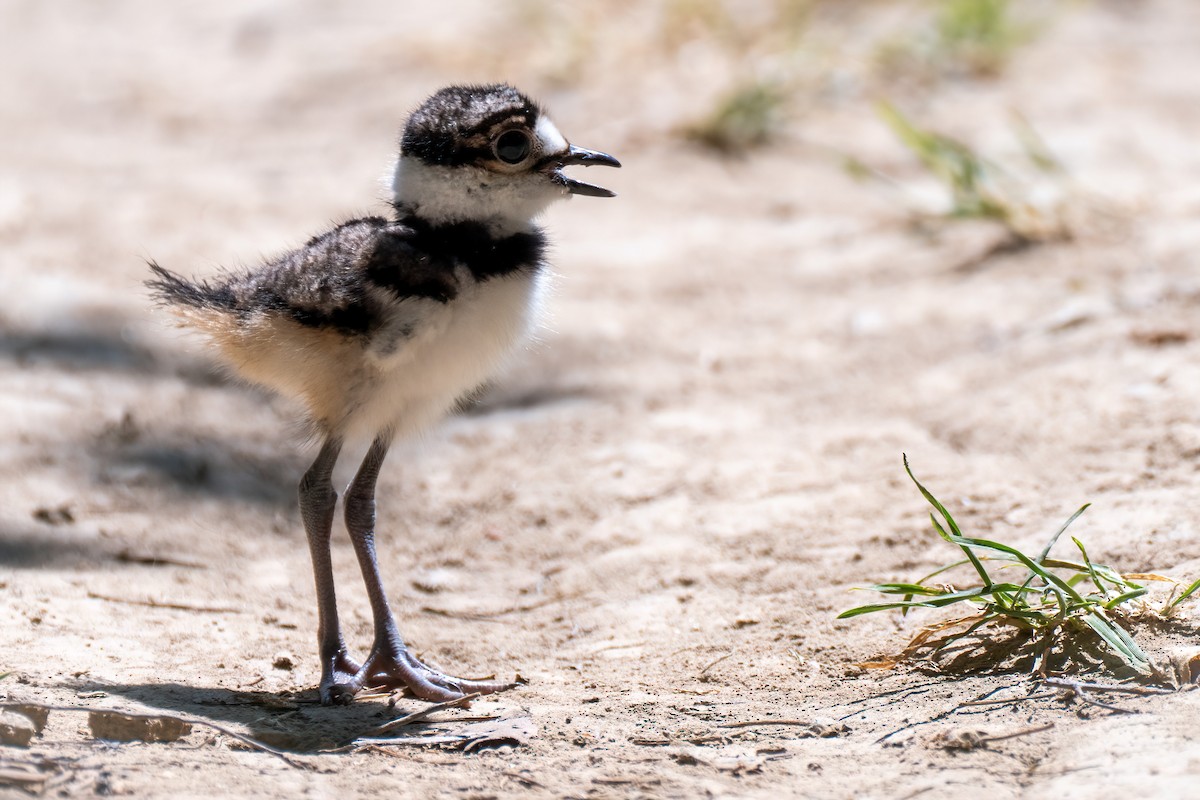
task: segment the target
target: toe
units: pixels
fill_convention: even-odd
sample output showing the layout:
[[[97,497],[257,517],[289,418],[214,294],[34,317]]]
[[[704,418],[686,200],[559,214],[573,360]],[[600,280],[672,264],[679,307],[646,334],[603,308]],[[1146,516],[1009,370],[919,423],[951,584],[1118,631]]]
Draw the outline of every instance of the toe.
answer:
[[[396,650],[384,649],[373,651],[358,676],[361,684],[392,689],[405,689],[415,697],[428,702],[447,702],[459,699],[469,694],[490,694],[512,688],[517,684],[486,681],[476,681],[454,677],[426,665],[412,655],[405,646]]]
[[[443,688],[463,694],[479,693],[485,695],[499,692],[513,688],[518,684],[487,681],[478,681],[459,678],[436,672],[434,672],[426,677],[432,683]]]
[[[447,702],[463,698],[466,694],[453,688],[441,686],[421,677],[416,678],[405,682],[406,688],[418,699],[428,702]]]
[[[323,705],[346,705],[350,703],[359,690],[354,685],[346,683],[334,684],[322,690],[321,695]]]

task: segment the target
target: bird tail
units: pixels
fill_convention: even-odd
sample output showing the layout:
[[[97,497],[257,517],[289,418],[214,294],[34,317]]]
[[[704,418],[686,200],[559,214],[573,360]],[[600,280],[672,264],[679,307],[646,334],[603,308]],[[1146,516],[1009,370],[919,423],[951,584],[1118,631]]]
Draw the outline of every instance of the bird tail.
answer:
[[[153,298],[163,305],[178,306],[206,311],[230,311],[233,306],[233,296],[227,287],[213,285],[203,281],[190,281],[166,269],[151,261],[148,265],[156,277],[145,282]]]

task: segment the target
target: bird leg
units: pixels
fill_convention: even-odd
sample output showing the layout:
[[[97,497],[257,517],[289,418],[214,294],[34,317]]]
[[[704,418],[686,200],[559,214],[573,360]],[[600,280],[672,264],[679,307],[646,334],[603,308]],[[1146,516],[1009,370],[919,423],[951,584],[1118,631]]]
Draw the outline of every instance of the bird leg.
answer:
[[[473,692],[486,694],[511,688],[512,684],[465,680],[447,675],[422,663],[411,652],[401,637],[382,584],[375,548],[375,488],[379,472],[390,445],[390,436],[381,435],[373,442],[356,475],[347,489],[344,504],[346,525],[359,561],[372,610],[375,635],[372,650],[355,679],[355,687],[376,686],[387,688],[406,688],[417,698],[432,702],[450,701]]]
[[[321,667],[320,698],[323,704],[348,702],[357,690],[354,680],[361,667],[348,656],[338,620],[335,589],[331,563],[330,540],[337,494],[332,485],[332,472],[342,446],[341,439],[331,438],[325,441],[316,459],[301,480],[299,487],[299,506],[309,545],[316,586],[319,623],[318,636]]]

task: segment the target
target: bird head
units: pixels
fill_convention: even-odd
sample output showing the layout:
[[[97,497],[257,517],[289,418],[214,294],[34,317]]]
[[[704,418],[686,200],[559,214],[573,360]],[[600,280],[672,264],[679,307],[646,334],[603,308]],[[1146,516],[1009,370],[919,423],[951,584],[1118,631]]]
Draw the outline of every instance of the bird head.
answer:
[[[436,92],[410,115],[401,138],[400,155],[393,177],[394,205],[435,224],[473,220],[511,229],[524,227],[554,200],[573,194],[600,197],[614,197],[614,192],[567,176],[563,169],[573,165],[621,166],[618,160],[608,154],[570,145],[537,104],[509,85],[451,86]]]

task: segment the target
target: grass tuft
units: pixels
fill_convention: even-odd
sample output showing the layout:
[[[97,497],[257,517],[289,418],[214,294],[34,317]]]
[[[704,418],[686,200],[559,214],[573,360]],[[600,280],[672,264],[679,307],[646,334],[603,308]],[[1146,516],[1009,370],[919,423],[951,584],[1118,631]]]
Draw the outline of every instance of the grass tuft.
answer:
[[[1032,30],[1014,22],[1010,0],[943,0],[935,19],[936,37],[936,49],[942,60],[959,65],[975,76],[996,76],[1007,63],[1012,52],[1031,38]]]
[[[928,172],[949,190],[952,203],[948,214],[953,217],[994,219],[1006,223],[1012,216],[1011,205],[1001,194],[993,177],[996,171],[993,165],[965,144],[948,136],[918,126],[889,102],[883,101],[876,106],[879,116],[905,146],[917,157]]]
[[[904,469],[934,511],[929,515],[934,529],[942,540],[959,548],[965,557],[940,568],[914,582],[877,584],[866,589],[900,599],[852,608],[839,614],[840,619],[899,608],[904,614],[913,608],[942,608],[964,604],[973,610],[968,616],[926,628],[913,639],[901,658],[910,657],[926,650],[935,652],[988,626],[1008,625],[1029,633],[1036,640],[1037,662],[1045,670],[1045,657],[1056,644],[1065,646],[1080,635],[1094,634],[1106,650],[1136,672],[1146,676],[1155,672],[1155,666],[1118,620],[1135,608],[1132,603],[1149,591],[1133,579],[1168,580],[1155,575],[1122,575],[1111,567],[1092,561],[1082,542],[1073,538],[1080,560],[1051,559],[1050,553],[1067,528],[1089,507],[1081,506],[1052,536],[1036,557],[1003,543],[965,536],[946,507],[916,479],[905,456]],[[931,582],[934,578],[969,564],[980,582],[967,588]],[[1198,580],[1161,611],[1164,615],[1200,588]],[[1021,579],[1000,580],[993,572],[1018,569]]]
[[[769,81],[751,81],[740,86],[718,100],[714,108],[705,118],[686,127],[683,132],[687,138],[726,154],[742,152],[770,143],[783,127],[783,113],[788,94],[779,84]]]
[[[1018,19],[1012,0],[939,0],[936,9],[918,31],[884,42],[878,49],[878,60],[881,73],[892,78],[908,78],[930,83],[944,76],[965,76],[975,78],[995,78],[1003,72],[1017,49],[1033,40],[1045,21],[1037,22]]]
[[[1015,116],[1014,130],[1023,155],[1037,175],[1003,167],[967,144],[952,137],[918,125],[891,103],[882,100],[877,106],[878,115],[906,148],[915,155],[928,175],[944,188],[947,202],[937,214],[950,219],[979,219],[995,221],[1003,226],[1013,242],[1022,245],[1070,239],[1072,234],[1063,169],[1030,123],[1022,117]],[[852,159],[846,166],[854,177],[880,175],[860,162]]]

